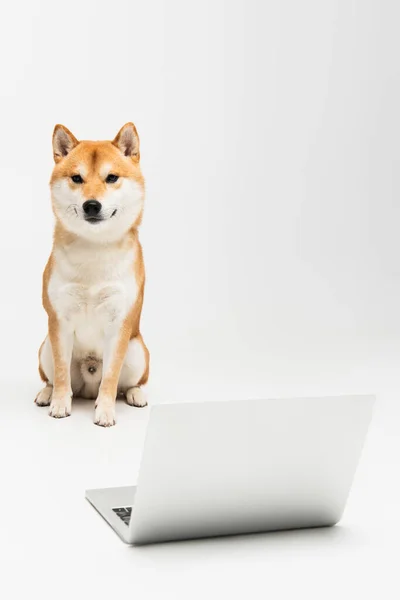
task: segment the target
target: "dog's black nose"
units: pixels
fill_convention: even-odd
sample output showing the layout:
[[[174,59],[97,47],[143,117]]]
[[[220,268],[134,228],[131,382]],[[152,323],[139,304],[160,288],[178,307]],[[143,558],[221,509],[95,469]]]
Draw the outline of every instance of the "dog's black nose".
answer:
[[[102,207],[101,203],[96,200],[92,199],[85,201],[82,206],[85,214],[89,217],[96,217],[99,213],[100,212]]]

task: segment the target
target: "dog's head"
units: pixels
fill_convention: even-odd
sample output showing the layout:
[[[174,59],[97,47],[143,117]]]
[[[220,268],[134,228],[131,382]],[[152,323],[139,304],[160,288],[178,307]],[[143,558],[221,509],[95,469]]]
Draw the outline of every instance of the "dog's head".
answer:
[[[92,241],[109,242],[118,240],[130,229],[140,223],[144,200],[144,181],[140,168],[139,138],[134,123],[126,123],[119,132],[113,141],[78,141],[70,131],[62,125],[56,125],[53,135],[53,151],[55,164],[50,183],[54,213],[65,229],[79,236]]]

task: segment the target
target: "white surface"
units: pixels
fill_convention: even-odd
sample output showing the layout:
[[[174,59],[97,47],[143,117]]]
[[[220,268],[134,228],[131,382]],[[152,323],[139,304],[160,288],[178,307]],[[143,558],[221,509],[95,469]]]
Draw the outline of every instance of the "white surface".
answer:
[[[72,0],[61,9],[56,2],[23,0],[9,5],[0,25],[0,51],[4,58],[0,83],[0,149],[1,371],[2,383],[0,431],[3,519],[0,541],[3,586],[9,585],[8,599],[24,592],[46,598],[80,596],[100,598],[126,594],[142,598],[246,597],[250,589],[253,597],[356,597],[369,594],[390,598],[398,596],[399,480],[400,251],[399,102],[399,3],[358,0],[185,1]],[[92,408],[81,407],[65,422],[52,421],[31,402],[38,386],[36,353],[47,326],[40,300],[42,270],[50,249],[52,220],[47,184],[52,166],[50,134],[56,121],[66,124],[78,138],[111,138],[128,119],[136,123],[142,143],[142,164],[148,191],[142,236],[148,277],[142,329],[152,354],[151,398],[232,397],[377,392],[381,400],[370,444],[342,527],[332,532],[256,537],[135,550],[126,548],[83,500],[84,488],[129,484],[136,470],[145,414],[119,405],[117,427],[106,432],[91,425]]]
[[[75,404],[71,418],[57,421],[47,416],[46,411],[33,405],[34,386],[26,384],[3,386],[4,409],[0,445],[2,459],[1,530],[0,561],[3,566],[2,585],[10,591],[8,598],[19,598],[35,591],[43,599],[68,596],[106,598],[130,594],[147,600],[161,597],[175,599],[217,597],[287,598],[297,597],[320,600],[322,591],[324,598],[380,597],[396,598],[400,591],[397,570],[400,527],[397,424],[389,423],[384,416],[386,404],[395,397],[388,393],[381,393],[373,424],[344,517],[340,525],[334,529],[293,533],[267,534],[204,541],[184,542],[141,548],[127,547],[83,497],[87,487],[130,485],[136,480],[148,409],[135,409],[119,402],[117,427],[106,430],[92,425],[93,403]]]

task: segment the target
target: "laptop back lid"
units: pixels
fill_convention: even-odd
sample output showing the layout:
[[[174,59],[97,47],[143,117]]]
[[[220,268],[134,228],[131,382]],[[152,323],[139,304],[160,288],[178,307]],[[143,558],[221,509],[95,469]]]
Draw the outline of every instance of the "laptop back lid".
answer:
[[[171,540],[295,528],[334,525],[342,514],[371,417],[374,396],[342,396],[337,397],[256,400],[155,405],[151,410],[129,533],[130,542],[140,544]]]

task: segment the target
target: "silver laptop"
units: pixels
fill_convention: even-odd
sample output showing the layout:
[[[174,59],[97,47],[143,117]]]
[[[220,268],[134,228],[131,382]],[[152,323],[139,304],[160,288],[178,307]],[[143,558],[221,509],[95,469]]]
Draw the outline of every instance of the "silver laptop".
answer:
[[[233,401],[154,405],[151,409],[137,486],[90,490],[86,491],[86,498],[127,544],[142,544],[183,539],[288,529],[328,526],[336,524],[342,515],[371,418],[374,396],[360,396]]]

